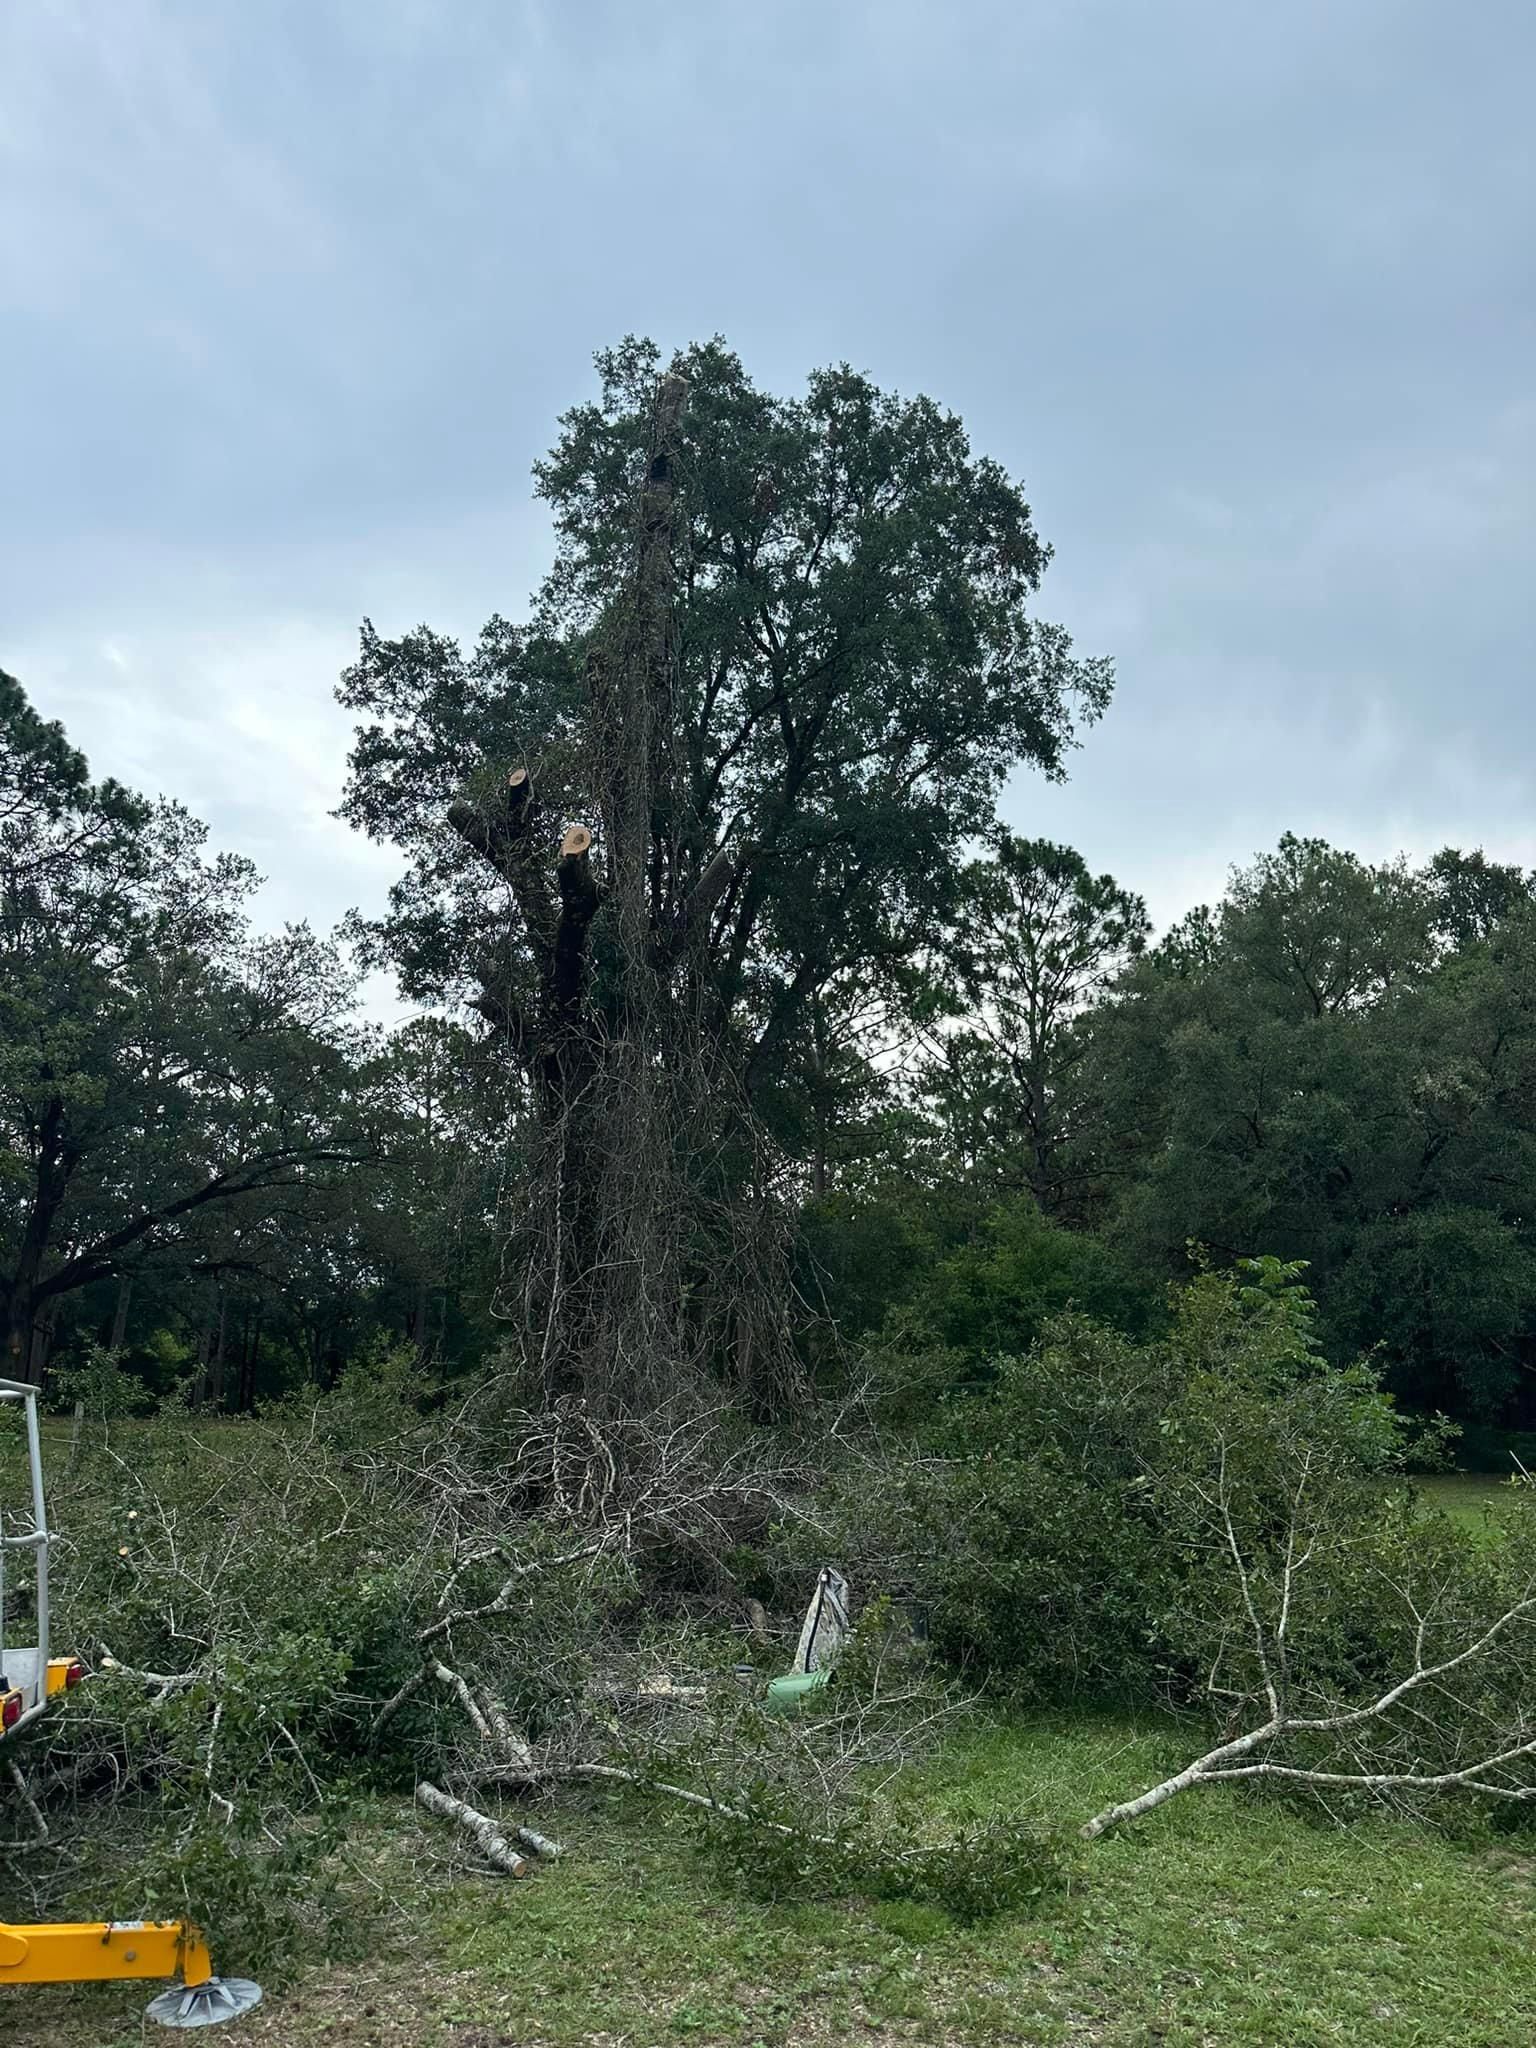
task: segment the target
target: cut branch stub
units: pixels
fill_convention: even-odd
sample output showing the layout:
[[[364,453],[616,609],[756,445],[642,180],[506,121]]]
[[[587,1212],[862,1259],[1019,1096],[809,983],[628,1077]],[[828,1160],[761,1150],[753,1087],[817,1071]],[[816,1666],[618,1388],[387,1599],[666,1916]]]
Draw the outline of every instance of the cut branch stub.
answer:
[[[511,887],[530,942],[546,953],[552,942],[553,909],[549,898],[547,878],[530,861],[530,839],[535,810],[532,780],[525,767],[510,772],[499,804],[492,798],[485,807],[461,799],[451,804],[446,817],[459,836],[491,865]]]
[[[600,891],[590,866],[591,830],[582,824],[572,824],[564,833],[556,866],[561,907],[554,946],[554,994],[557,1005],[567,1011],[579,1000],[584,977],[587,930],[601,902]]]
[[[573,824],[563,833],[557,865],[557,878],[562,905],[561,925],[574,918],[584,927],[598,908],[600,891],[590,865],[589,852],[593,842],[592,832],[585,825]]]

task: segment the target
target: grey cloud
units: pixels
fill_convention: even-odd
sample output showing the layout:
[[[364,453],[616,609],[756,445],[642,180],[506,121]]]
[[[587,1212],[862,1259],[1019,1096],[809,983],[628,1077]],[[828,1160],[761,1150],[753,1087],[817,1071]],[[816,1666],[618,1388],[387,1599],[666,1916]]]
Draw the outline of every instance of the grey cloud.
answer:
[[[859,0],[666,6],[349,0],[252,8],[194,0],[61,4],[0,16],[0,451],[0,655],[110,770],[181,793],[272,872],[272,913],[379,892],[388,869],[322,821],[346,737],[325,693],[364,610],[390,631],[426,616],[460,631],[523,600],[549,545],[526,478],[560,408],[588,388],[590,350],[632,328],[671,342],[723,329],[764,382],[792,386],[814,362],[844,358],[955,406],[985,449],[1022,474],[1057,554],[1042,605],[1120,663],[1120,697],[1059,790],[1021,781],[1009,808],[1144,887],[1167,918],[1289,824],[1382,852],[1465,837],[1517,855],[1529,842],[1536,441],[1536,168],[1527,106],[1536,20],[1522,0],[1451,13],[1420,0],[1306,0],[1281,10],[1197,0]]]

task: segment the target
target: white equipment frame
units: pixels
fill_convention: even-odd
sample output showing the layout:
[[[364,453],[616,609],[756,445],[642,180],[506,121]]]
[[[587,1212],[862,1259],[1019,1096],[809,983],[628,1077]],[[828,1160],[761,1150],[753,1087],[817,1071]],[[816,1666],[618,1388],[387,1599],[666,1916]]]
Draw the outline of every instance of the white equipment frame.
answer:
[[[23,1412],[30,1491],[30,1508],[8,1513],[0,1506],[0,1694],[17,1689],[23,1694],[22,1714],[9,1732],[14,1732],[40,1716],[48,1705],[49,1626],[48,1562],[50,1540],[43,1483],[37,1387],[0,1378],[0,1406],[19,1405]],[[25,1646],[9,1644],[6,1635],[6,1574],[9,1555],[31,1551],[35,1576],[36,1642]]]

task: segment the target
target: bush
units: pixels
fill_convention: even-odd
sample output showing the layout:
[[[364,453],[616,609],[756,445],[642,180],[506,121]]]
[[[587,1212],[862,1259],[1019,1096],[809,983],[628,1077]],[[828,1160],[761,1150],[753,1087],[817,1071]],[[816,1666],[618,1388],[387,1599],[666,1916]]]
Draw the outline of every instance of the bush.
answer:
[[[1004,1361],[1028,1353],[1054,1318],[1070,1313],[1135,1338],[1144,1338],[1164,1322],[1161,1291],[1117,1253],[1094,1238],[1051,1222],[1030,1198],[1021,1197],[993,1209],[973,1243],[955,1249],[920,1272],[906,1299],[888,1313],[870,1354],[887,1419],[905,1427],[927,1423],[937,1400],[950,1393],[987,1389]]]
[[[1029,1351],[992,1360],[990,1385],[944,1399],[919,1438],[845,1479],[836,1526],[865,1583],[887,1583],[925,1607],[935,1648],[961,1668],[1032,1701],[1104,1696],[1146,1700],[1189,1697],[1224,1658],[1239,1691],[1253,1676],[1240,1668],[1249,1627],[1223,1531],[1212,1532],[1211,1503],[1220,1476],[1235,1500],[1233,1534],[1269,1594],[1280,1560],[1297,1472],[1303,1465],[1313,1562],[1306,1611],[1292,1622],[1292,1657],[1320,1683],[1387,1667],[1403,1651],[1401,1618],[1363,1590],[1387,1569],[1407,1570],[1406,1505],[1393,1503],[1390,1481],[1412,1451],[1422,1460],[1436,1448],[1434,1431],[1415,1440],[1367,1365],[1331,1366],[1316,1344],[1314,1307],[1295,1267],[1264,1259],[1227,1274],[1203,1274],[1175,1293],[1168,1336],[1145,1343],[1074,1313],[1052,1319]],[[1460,1555],[1453,1531],[1436,1540]]]
[[[1032,1823],[1001,1815],[985,1818],[941,1841],[923,1841],[917,1812],[870,1802],[840,1817],[832,1833],[818,1834],[783,1798],[755,1801],[736,1816],[713,1816],[701,1831],[706,1849],[725,1880],[764,1900],[861,1897],[936,1907],[964,1922],[1036,1910],[1065,1885],[1066,1863],[1062,1845],[1051,1833]]]
[[[941,1403],[918,1445],[842,1477],[833,1510],[838,1545],[863,1585],[891,1585],[919,1606],[936,1650],[967,1674],[1031,1702],[1145,1692],[1152,1624],[1164,1572],[1155,1528],[1146,1511],[1144,1451],[1168,1380],[1163,1357],[1076,1315],[1059,1318],[1032,1353],[994,1361],[992,1385],[984,1392],[953,1394]]]

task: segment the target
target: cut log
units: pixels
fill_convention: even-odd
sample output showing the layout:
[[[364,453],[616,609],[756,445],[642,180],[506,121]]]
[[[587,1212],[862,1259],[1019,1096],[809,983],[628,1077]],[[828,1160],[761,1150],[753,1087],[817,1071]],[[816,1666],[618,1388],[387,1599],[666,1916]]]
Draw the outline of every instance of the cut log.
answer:
[[[516,1841],[533,1854],[548,1860],[558,1859],[565,1854],[564,1844],[545,1836],[533,1829],[525,1826],[518,1826],[513,1831]]]
[[[450,1821],[471,1839],[487,1861],[507,1875],[520,1879],[528,1874],[529,1865],[489,1816],[444,1792],[429,1781],[420,1781],[416,1787],[415,1796],[418,1804],[438,1817]]]

